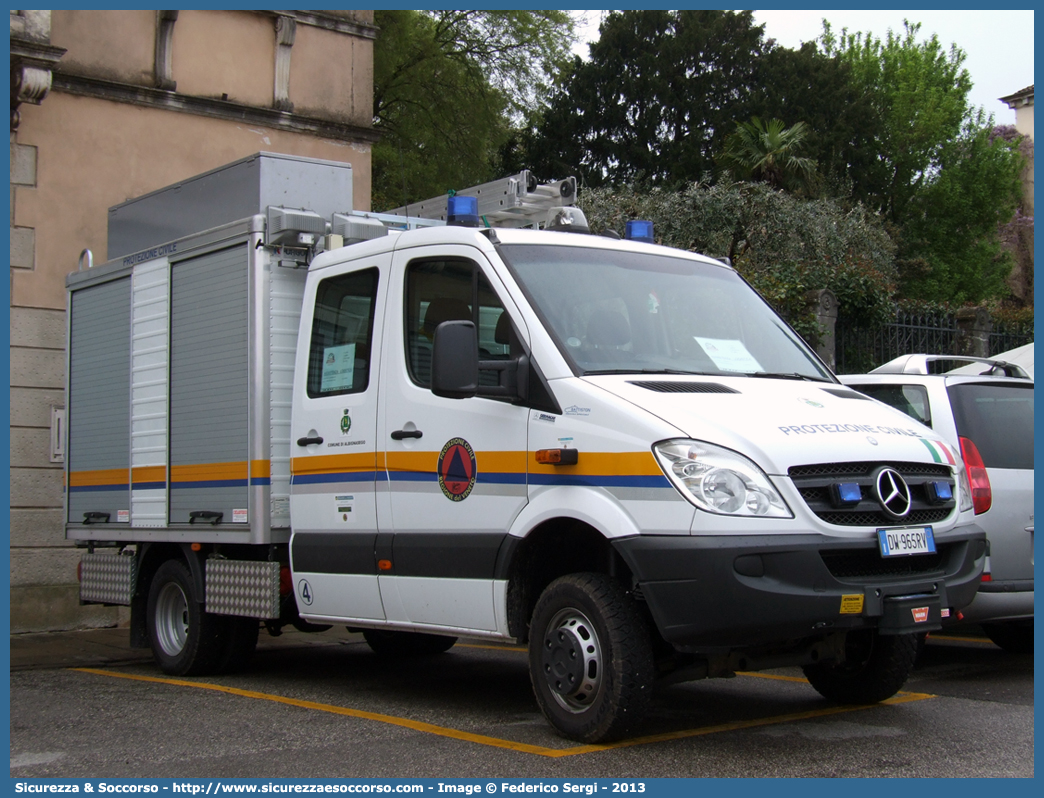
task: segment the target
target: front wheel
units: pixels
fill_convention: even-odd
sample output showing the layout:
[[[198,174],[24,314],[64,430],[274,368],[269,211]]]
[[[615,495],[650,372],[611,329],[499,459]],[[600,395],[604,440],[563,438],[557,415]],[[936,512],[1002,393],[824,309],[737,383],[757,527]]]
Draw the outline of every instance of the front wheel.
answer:
[[[604,742],[628,736],[641,724],[650,701],[654,676],[654,665],[648,629],[636,603],[618,582],[604,574],[582,573],[558,578],[547,587],[536,604],[530,628],[529,659],[531,680],[538,704],[553,728],[564,737],[588,743]]]
[[[147,603],[147,625],[149,638],[154,657],[164,672],[173,675],[197,675],[212,672],[217,669],[226,650],[224,617],[205,612],[197,596],[187,567],[181,561],[169,560],[161,565],[152,580]]]
[[[846,660],[841,663],[825,663],[805,666],[803,670],[810,684],[825,698],[843,704],[868,704],[880,702],[895,695],[905,683],[914,665],[918,650],[918,636],[913,634],[895,635],[880,635],[874,628],[848,632],[845,645]]]

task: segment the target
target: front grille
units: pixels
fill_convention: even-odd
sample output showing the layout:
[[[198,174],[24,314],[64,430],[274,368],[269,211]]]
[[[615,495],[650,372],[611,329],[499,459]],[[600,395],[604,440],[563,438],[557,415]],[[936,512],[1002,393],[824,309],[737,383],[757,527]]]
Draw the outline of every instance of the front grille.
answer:
[[[936,554],[916,555],[901,557],[882,557],[878,549],[856,549],[829,550],[820,552],[822,559],[832,575],[838,579],[854,578],[894,577],[920,575],[943,574],[952,544],[938,545]]]
[[[950,483],[952,494],[957,495],[951,468],[947,465],[923,463],[850,462],[796,466],[789,469],[788,474],[808,507],[815,515],[827,523],[840,526],[867,526],[878,527],[902,525],[922,525],[942,522],[955,510],[955,501],[933,504],[929,500],[926,483],[932,481]],[[901,474],[909,486],[911,495],[911,510],[904,518],[897,520],[884,512],[874,496],[874,472],[883,465],[890,466]],[[834,500],[830,486],[842,483],[859,483],[862,498],[856,505],[839,506]]]

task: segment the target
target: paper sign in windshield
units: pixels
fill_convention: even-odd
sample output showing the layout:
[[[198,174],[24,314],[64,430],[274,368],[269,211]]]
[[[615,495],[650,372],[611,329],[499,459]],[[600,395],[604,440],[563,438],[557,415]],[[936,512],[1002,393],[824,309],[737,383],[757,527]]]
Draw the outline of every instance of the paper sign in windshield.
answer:
[[[324,349],[320,392],[332,391],[349,390],[353,387],[356,343],[352,343],[336,346],[331,346]]]
[[[721,370],[748,373],[759,372],[764,370],[746,348],[741,341],[728,339],[713,339],[693,336],[713,363]]]

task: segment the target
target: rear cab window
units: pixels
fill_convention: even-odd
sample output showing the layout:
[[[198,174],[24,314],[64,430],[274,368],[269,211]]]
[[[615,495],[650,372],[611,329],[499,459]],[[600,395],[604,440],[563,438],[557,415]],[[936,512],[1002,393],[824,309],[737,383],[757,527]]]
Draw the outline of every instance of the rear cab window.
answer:
[[[970,439],[977,447],[987,468],[1034,469],[1033,447],[1034,439],[1034,393],[1032,384],[998,383],[959,383],[947,387],[958,433],[962,437]]]

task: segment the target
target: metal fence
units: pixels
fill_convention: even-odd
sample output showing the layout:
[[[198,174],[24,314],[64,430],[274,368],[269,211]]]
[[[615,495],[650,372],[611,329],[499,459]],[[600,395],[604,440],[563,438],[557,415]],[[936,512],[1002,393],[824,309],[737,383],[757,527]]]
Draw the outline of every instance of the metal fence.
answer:
[[[868,328],[838,320],[836,331],[835,371],[839,374],[864,373],[901,355],[913,353],[938,354],[952,354],[957,351],[958,325],[954,314],[912,313],[897,311],[894,322],[874,328]],[[989,337],[989,350],[991,354],[997,354],[1033,341],[1033,334],[1006,329],[994,322],[994,328]]]

